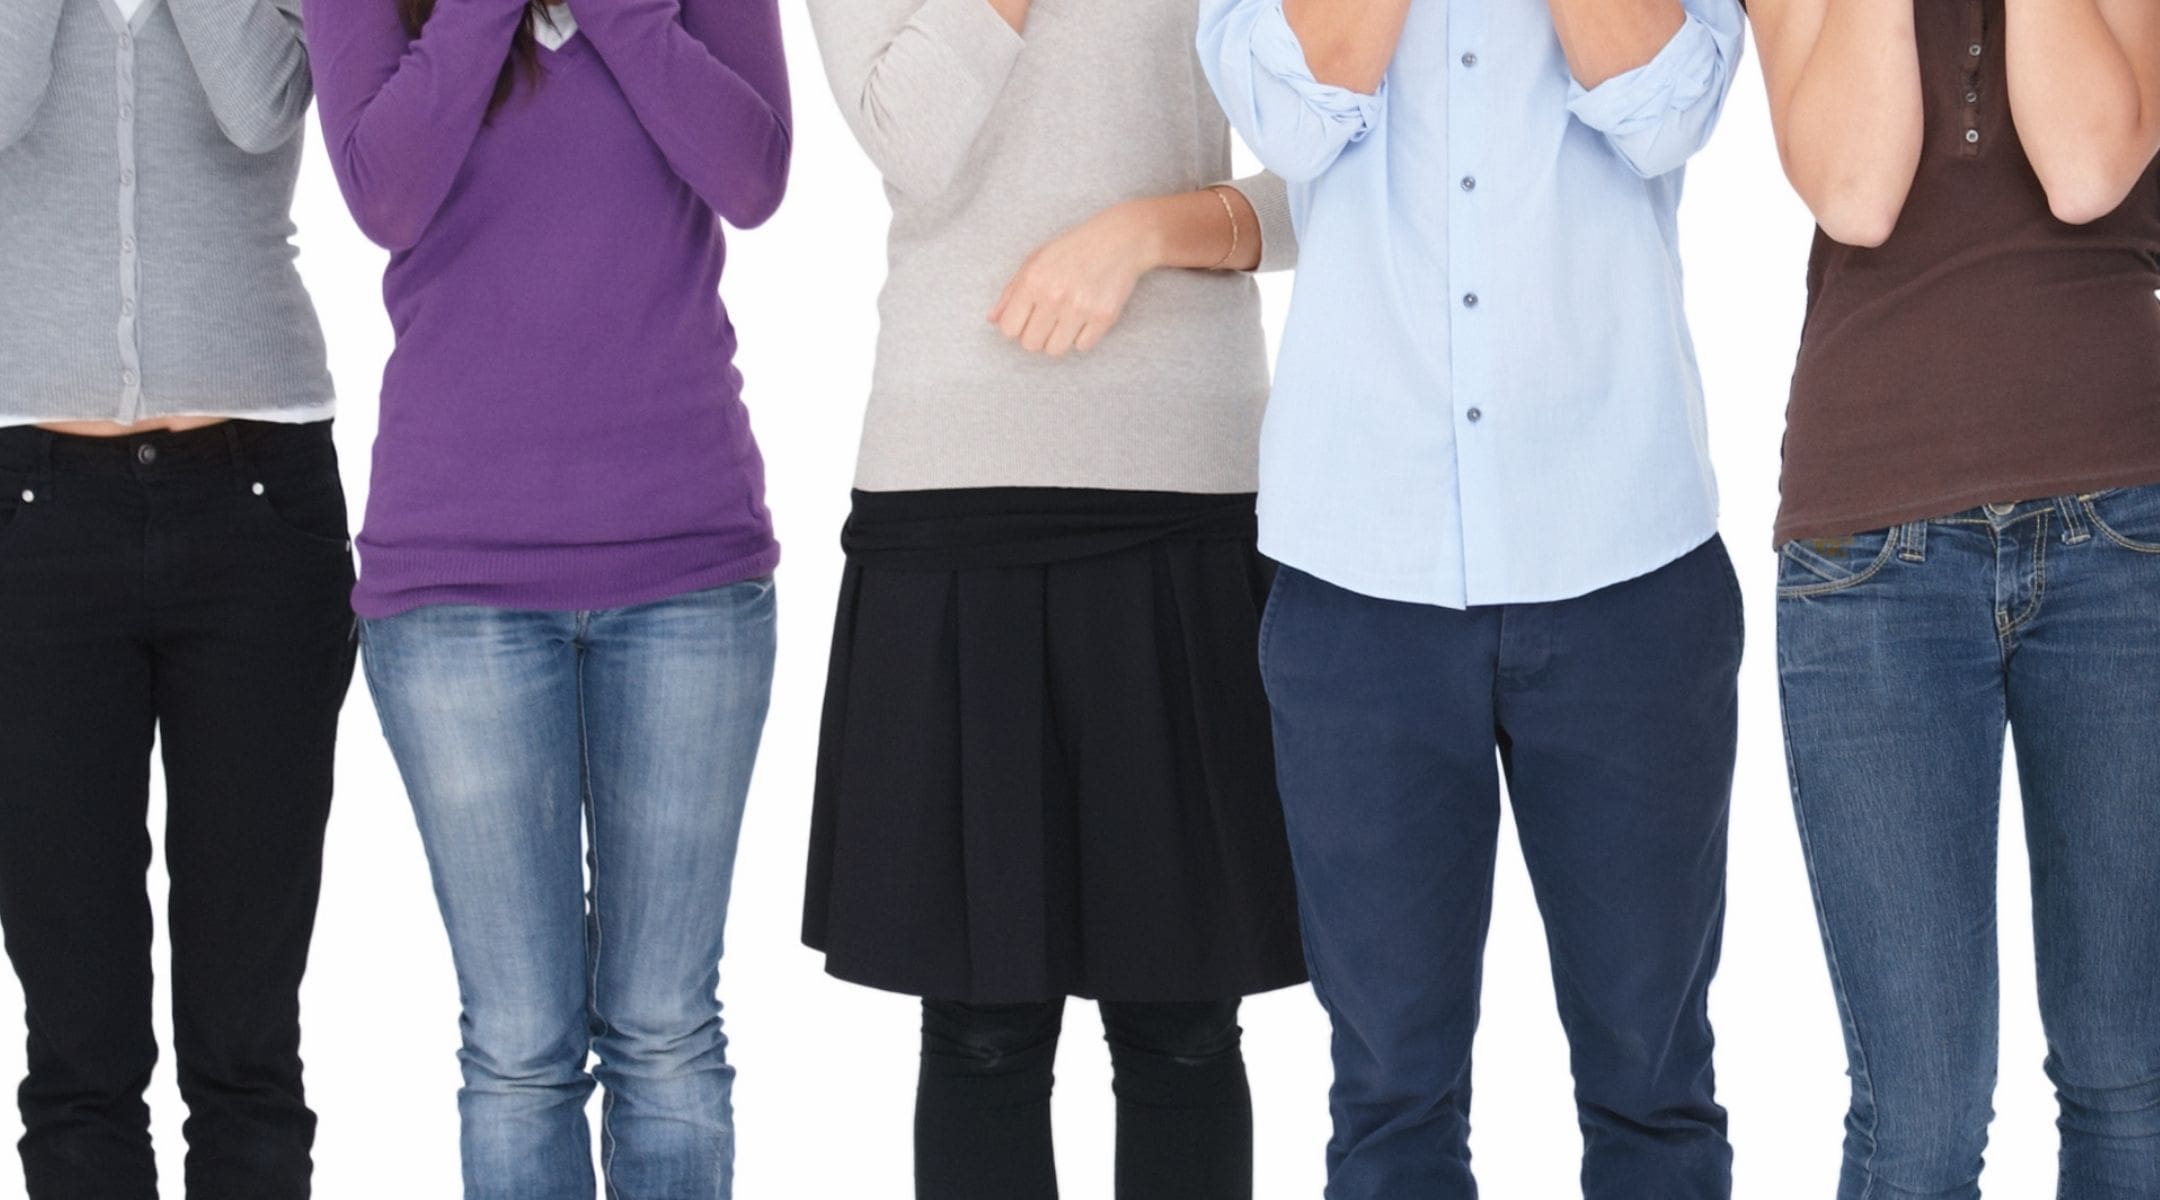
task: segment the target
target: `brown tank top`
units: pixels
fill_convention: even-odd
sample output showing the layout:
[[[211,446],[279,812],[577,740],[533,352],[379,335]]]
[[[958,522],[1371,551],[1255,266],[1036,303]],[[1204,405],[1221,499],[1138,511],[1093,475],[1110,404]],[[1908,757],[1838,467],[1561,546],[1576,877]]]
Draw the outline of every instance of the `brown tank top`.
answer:
[[[1809,307],[1789,406],[1777,540],[1837,537],[1955,513],[1980,505],[2160,482],[2160,179],[2160,163],[2150,168],[2117,212],[2082,228],[2056,221],[2013,125],[2007,88],[2004,0],[1915,0],[1925,114],[1925,147],[1910,196],[1891,239],[1873,251],[1839,244],[1818,232],[1809,273]]]

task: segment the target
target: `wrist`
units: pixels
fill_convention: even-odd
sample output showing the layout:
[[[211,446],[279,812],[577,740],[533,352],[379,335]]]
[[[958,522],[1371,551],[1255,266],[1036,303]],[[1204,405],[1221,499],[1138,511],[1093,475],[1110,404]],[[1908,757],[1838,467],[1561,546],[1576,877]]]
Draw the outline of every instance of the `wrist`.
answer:
[[[1167,264],[1169,251],[1169,232],[1158,205],[1150,201],[1133,201],[1113,207],[1106,215],[1114,221],[1122,242],[1130,252],[1130,263],[1140,274],[1155,270]]]

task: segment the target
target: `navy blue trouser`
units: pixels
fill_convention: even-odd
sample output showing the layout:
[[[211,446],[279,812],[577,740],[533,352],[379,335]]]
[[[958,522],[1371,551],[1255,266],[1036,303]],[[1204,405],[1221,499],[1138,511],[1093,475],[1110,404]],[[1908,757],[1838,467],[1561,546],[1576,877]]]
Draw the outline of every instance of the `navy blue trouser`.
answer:
[[[1503,771],[1548,938],[1561,1017],[1569,1038],[1584,1142],[1583,1194],[1591,1200],[1722,1200],[1730,1194],[1730,1145],[1714,1092],[1707,992],[1717,965],[1723,923],[1728,808],[1736,746],[1737,677],[1743,639],[1740,593],[1723,545],[1717,540],[1649,575],[1567,601],[1454,610],[1368,598],[1287,568],[1278,577],[1261,636],[1264,674],[1274,708],[1280,773],[1312,979],[1335,1029],[1328,1200],[1454,1200],[1476,1196],[1467,1147],[1472,1049],[1493,880]]]

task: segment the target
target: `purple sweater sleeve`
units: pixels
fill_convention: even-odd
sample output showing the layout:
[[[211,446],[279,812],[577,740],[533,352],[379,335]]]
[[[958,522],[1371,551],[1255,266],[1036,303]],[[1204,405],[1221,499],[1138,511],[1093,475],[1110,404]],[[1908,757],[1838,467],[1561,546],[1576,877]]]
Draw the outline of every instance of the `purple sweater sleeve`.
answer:
[[[413,247],[431,224],[453,186],[481,126],[514,35],[527,10],[526,0],[440,0],[419,39],[409,39],[389,0],[333,0],[305,5],[305,21],[327,151],[343,192],[360,228],[371,240],[394,251]]]
[[[739,228],[752,228],[773,216],[785,192],[792,150],[791,105],[777,0],[571,0],[578,24],[614,75],[640,121],[677,174],[726,221]]]

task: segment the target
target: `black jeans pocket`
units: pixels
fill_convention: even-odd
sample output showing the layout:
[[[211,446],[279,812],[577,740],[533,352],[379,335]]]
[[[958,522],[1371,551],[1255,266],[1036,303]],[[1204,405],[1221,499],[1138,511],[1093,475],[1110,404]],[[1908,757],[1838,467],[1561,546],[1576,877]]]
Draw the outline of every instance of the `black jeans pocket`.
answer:
[[[351,548],[346,501],[340,479],[333,473],[294,481],[255,482],[250,485],[250,502],[268,525],[293,544],[320,551],[348,554]]]

